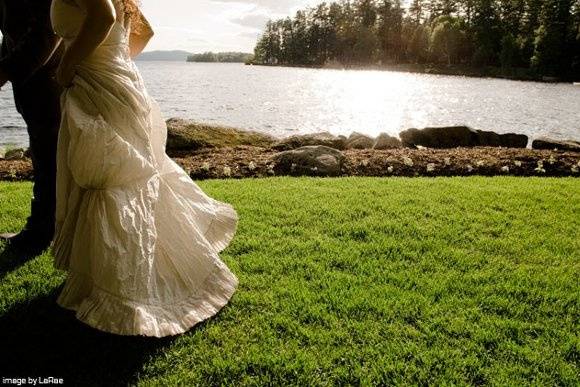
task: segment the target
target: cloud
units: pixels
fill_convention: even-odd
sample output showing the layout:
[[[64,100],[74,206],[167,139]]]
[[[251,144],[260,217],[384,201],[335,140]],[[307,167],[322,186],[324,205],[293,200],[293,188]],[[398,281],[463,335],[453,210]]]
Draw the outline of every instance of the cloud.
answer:
[[[243,32],[238,34],[239,37],[246,38],[254,40],[257,40],[261,35],[261,33],[259,32]]]
[[[316,0],[212,0],[213,2],[220,3],[231,3],[246,4],[255,6],[256,8],[260,8],[269,12],[269,13],[282,14],[287,15],[293,10],[300,7],[322,1],[322,0],[314,1]]]
[[[247,27],[254,29],[262,30],[270,18],[269,16],[259,13],[254,14],[247,14],[239,18],[229,19],[234,23],[238,24],[242,26]]]
[[[252,51],[260,34],[269,19],[276,19],[292,15],[296,10],[322,2],[324,0],[162,0],[140,0],[144,13],[152,24],[156,33],[146,50],[158,50],[183,49],[189,51]]]

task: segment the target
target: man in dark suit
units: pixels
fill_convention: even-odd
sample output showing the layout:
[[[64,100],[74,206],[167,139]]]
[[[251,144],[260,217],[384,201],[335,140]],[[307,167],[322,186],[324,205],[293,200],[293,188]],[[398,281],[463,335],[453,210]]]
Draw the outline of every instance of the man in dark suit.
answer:
[[[0,238],[6,241],[15,248],[29,251],[40,252],[49,246],[54,234],[56,187],[56,153],[58,130],[60,123],[60,98],[61,90],[55,79],[56,69],[59,63],[62,49],[59,41],[52,29],[50,19],[51,0],[0,0],[0,27],[3,37],[0,52],[0,87],[11,81],[16,107],[26,123],[30,141],[30,151],[34,172],[34,184],[30,215],[23,230],[16,234],[1,234]]]

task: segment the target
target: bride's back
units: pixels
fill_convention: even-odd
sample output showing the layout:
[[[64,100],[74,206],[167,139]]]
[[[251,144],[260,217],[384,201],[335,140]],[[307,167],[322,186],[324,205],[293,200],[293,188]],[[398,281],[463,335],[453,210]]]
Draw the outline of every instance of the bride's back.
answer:
[[[52,4],[51,13],[51,20],[55,33],[64,39],[65,43],[72,41],[78,34],[82,26],[82,24],[86,16],[82,9],[72,0],[54,0]],[[125,45],[128,41],[130,26],[130,19],[126,14],[123,0],[108,0],[115,9],[116,16],[116,20],[109,34],[102,45],[108,46],[115,45]]]

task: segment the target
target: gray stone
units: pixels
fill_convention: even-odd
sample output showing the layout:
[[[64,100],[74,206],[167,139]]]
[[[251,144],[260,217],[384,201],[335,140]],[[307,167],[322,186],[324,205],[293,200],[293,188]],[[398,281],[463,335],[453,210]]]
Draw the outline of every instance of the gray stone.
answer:
[[[375,143],[375,139],[371,137],[357,132],[353,132],[346,141],[345,145],[345,149],[372,149]]]
[[[326,146],[332,148],[341,150],[344,149],[346,138],[343,136],[335,136],[328,132],[321,132],[317,133],[291,136],[284,139],[273,145],[272,148],[281,151],[297,149],[306,146]]]
[[[517,134],[511,133],[503,134],[499,134],[494,132],[477,130],[477,142],[476,146],[498,147],[515,148],[526,148],[528,141],[528,137],[524,135]]]
[[[482,146],[497,147],[502,146],[501,138],[499,134],[491,131],[487,131],[477,130],[477,146]]]
[[[513,133],[503,134],[498,134],[494,132],[475,130],[465,126],[456,126],[454,127],[426,128],[421,130],[417,129],[409,129],[400,133],[400,136],[404,146],[411,147],[422,146],[432,148],[445,148],[468,147],[484,146],[491,147],[526,148],[528,141],[528,136]]]
[[[423,147],[439,148],[471,147],[477,142],[477,132],[470,128],[465,126],[455,126],[453,127],[425,128],[421,130],[417,129],[409,129],[402,132],[399,135],[404,145],[408,147],[425,146]]]
[[[273,156],[273,160],[274,164],[273,169],[277,175],[290,175],[299,176],[303,175],[312,176],[336,176],[340,175],[344,160],[344,156],[340,151],[326,146],[306,146],[294,150],[284,151]]]
[[[510,133],[506,134],[500,134],[500,143],[502,147],[511,148],[526,148],[528,143],[528,137],[525,135]]]
[[[389,135],[385,133],[381,133],[377,138],[375,143],[374,145],[374,149],[381,150],[402,148],[402,144],[401,140],[395,137]]]
[[[543,137],[536,139],[532,142],[532,149],[551,150],[556,149],[566,151],[580,152],[580,142],[571,140],[562,141]]]

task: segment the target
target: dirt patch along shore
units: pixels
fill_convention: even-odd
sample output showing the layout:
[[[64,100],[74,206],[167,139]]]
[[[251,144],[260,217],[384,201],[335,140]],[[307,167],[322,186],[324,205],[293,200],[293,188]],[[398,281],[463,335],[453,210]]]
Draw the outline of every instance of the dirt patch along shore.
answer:
[[[476,148],[430,149],[412,149],[404,148],[388,150],[352,149],[342,151],[345,158],[340,170],[340,176],[469,176],[473,175],[494,176],[506,175],[517,176],[573,176],[580,177],[580,153],[562,151],[488,147]],[[194,151],[173,151],[169,154],[194,179],[198,180],[220,178],[245,178],[274,176],[280,174],[275,171],[274,156],[280,152],[270,148],[247,146],[238,146]],[[21,160],[0,160],[0,181],[24,181],[33,179],[32,163],[29,158]],[[295,175],[291,172],[283,174]]]
[[[573,152],[504,148],[458,148],[442,150],[401,148],[390,150],[349,150],[343,151],[345,159],[341,169],[341,176],[467,176],[475,175],[496,176],[501,175],[524,176],[580,176],[580,154]],[[186,155],[175,155],[174,159],[195,179],[220,178],[232,177],[237,178],[275,176],[273,158],[277,152],[260,148],[239,147],[213,150]]]
[[[537,139],[532,142],[532,149],[526,148],[529,139],[525,136],[512,133],[502,134],[474,129],[463,126],[416,129],[409,129],[400,133],[398,138],[384,133],[375,138],[356,132],[347,137],[321,132],[278,139],[265,134],[217,125],[209,125],[188,120],[170,119],[168,125],[167,153],[195,179],[264,177],[277,175],[340,176],[466,176],[476,175],[493,176],[501,175],[524,176],[580,176],[580,144],[576,141],[562,141],[546,139]],[[26,151],[16,149],[0,157],[0,180],[31,180],[33,176],[32,165]]]

